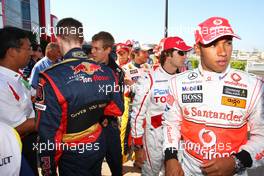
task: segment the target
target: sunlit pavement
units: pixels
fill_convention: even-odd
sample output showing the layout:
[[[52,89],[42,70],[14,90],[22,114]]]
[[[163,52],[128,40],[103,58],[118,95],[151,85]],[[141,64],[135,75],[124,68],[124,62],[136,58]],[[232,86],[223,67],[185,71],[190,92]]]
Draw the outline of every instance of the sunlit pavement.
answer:
[[[123,168],[124,172],[124,176],[139,176],[141,175],[139,170],[138,170],[133,167],[133,162],[131,161],[127,161],[129,162],[125,163]],[[248,171],[248,176],[263,176],[264,174],[264,167],[259,167],[259,168],[251,170]],[[109,168],[106,162],[104,162],[102,168],[102,176],[111,176],[111,173]]]
[[[123,166],[123,170],[124,176],[140,176],[141,174],[140,175],[140,170],[133,167],[133,162],[131,161],[126,162]],[[109,168],[106,162],[103,162],[102,171],[102,176],[111,176],[111,173]]]
[[[123,168],[124,176],[139,176],[141,175],[139,170],[134,168],[133,166],[133,162],[131,161],[127,161],[129,162],[125,163]],[[252,170],[248,171],[248,176],[263,176],[264,171],[264,167],[259,167],[259,168]],[[102,171],[102,176],[111,176],[111,173],[109,168],[106,162],[103,162]],[[39,175],[42,176],[40,168],[39,169]]]

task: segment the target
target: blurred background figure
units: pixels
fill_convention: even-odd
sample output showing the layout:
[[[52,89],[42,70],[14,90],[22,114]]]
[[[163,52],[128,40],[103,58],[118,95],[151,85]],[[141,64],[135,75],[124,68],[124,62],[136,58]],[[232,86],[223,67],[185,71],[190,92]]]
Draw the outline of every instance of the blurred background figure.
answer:
[[[133,46],[132,48],[130,62],[129,62],[122,67],[125,73],[125,81],[124,79],[125,85],[124,99],[125,103],[125,110],[122,117],[121,118],[121,134],[120,134],[122,150],[123,159],[123,163],[130,159],[132,152],[131,154],[132,140],[130,130],[130,118],[131,102],[133,101],[134,95],[133,88],[138,79],[141,76],[145,73],[147,73],[150,71],[151,67],[147,62],[149,55],[147,50],[152,49],[147,45],[142,45],[137,41],[138,42],[133,42]]]
[[[131,53],[133,45],[135,41],[133,40],[128,40],[125,42],[125,46],[126,44],[129,48],[129,53],[130,51],[129,55]]]
[[[84,42],[82,46],[82,49],[84,52],[88,57],[89,58],[93,57],[92,56],[92,51],[91,53],[92,47],[91,42]]]
[[[34,66],[43,56],[42,50],[40,46],[41,45],[35,44],[37,45],[33,45],[32,48],[32,54],[29,62],[25,68],[23,70],[23,77],[26,79],[28,79],[30,76],[32,70]]]
[[[117,64],[121,67],[128,63],[130,59],[129,58],[130,49],[129,48],[127,45],[122,43],[118,43],[117,45],[116,43],[116,47],[117,61],[116,59]]]
[[[34,66],[31,72],[29,80],[30,85],[35,89],[37,89],[39,77],[39,73],[42,71],[43,71],[48,68],[54,64],[58,62],[58,61],[62,56],[60,52],[60,51],[59,47],[57,43],[51,42],[46,46],[45,53],[45,57],[44,57],[37,62]]]

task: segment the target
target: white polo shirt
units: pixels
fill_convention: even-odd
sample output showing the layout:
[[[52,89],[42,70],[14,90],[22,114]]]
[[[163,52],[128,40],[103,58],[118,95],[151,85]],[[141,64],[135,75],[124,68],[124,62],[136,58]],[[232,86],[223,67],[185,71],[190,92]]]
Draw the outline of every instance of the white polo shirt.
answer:
[[[23,79],[20,74],[9,69],[4,67],[0,66],[0,122],[2,122],[12,127],[16,127],[24,122],[28,118],[34,118],[35,116],[31,99],[30,87],[29,87],[21,80]]]
[[[10,176],[19,175],[20,171],[21,163],[21,155],[22,145],[18,134],[14,129],[9,126],[5,124],[0,122],[0,171],[1,175],[8,176]]]

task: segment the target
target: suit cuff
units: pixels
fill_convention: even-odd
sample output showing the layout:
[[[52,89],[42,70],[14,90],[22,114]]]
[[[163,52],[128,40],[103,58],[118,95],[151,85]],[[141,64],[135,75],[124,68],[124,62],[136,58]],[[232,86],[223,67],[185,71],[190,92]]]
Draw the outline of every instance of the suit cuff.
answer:
[[[239,159],[241,163],[242,163],[244,167],[248,167],[248,168],[252,166],[253,161],[251,157],[250,153],[244,150],[241,151],[237,153],[233,155],[235,155],[237,159]]]
[[[165,161],[172,159],[174,159],[178,160],[177,154],[178,152],[176,148],[172,147],[168,148],[166,148],[165,153]]]

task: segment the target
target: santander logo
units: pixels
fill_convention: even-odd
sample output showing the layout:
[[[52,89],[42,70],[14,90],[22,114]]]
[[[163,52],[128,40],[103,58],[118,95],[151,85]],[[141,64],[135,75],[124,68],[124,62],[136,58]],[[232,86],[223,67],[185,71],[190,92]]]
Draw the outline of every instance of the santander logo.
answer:
[[[183,113],[184,111],[184,115],[188,116],[190,114],[187,108],[184,108]]]
[[[228,112],[220,112],[204,109],[203,110],[199,109],[196,107],[192,107],[188,109],[186,106],[183,110],[183,115],[187,117],[202,117],[207,119],[216,120],[222,120],[234,122],[242,122],[243,119],[242,116],[243,115],[237,114],[232,110],[231,110]]]

